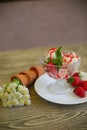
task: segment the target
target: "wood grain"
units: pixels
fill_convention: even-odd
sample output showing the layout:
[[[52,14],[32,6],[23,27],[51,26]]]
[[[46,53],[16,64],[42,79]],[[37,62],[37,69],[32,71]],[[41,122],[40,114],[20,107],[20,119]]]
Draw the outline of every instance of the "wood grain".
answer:
[[[32,84],[29,89],[31,97],[32,104],[29,106],[17,107],[9,108],[5,108],[0,105],[0,130],[46,130],[71,130],[87,130],[87,103],[85,103],[77,105],[65,105],[55,104],[47,101],[38,96],[34,89],[34,84]],[[19,50],[4,52],[0,52],[0,84],[3,84],[9,81],[11,75],[16,74],[21,71],[29,69],[30,66],[35,65],[40,65],[40,55],[46,51],[49,47],[48,48],[43,47],[45,48],[38,48],[23,50]],[[68,49],[72,49],[79,52],[82,58],[82,62],[80,68],[81,70],[86,72],[87,68],[87,57],[87,44],[80,44],[82,45],[77,46],[79,45],[72,46],[74,45],[67,45],[64,47]]]

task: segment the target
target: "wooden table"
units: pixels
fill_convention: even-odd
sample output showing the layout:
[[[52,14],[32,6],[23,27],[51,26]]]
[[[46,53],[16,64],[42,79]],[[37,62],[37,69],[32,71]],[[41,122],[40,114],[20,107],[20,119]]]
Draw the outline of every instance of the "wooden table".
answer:
[[[18,130],[63,130],[87,130],[87,103],[85,103],[77,105],[63,105],[52,103],[38,96],[34,89],[34,84],[29,88],[31,97],[32,104],[29,106],[17,107],[9,108],[5,108],[1,106],[0,107],[0,130],[13,130],[11,129]],[[44,48],[38,48],[22,50],[17,50],[4,52],[0,52],[0,84],[5,84],[3,83],[9,82],[10,76],[24,70],[27,70],[30,66],[35,65],[40,65],[39,58],[40,60],[40,55],[47,49],[50,47],[46,47]],[[80,53],[82,58],[82,62],[80,68],[80,70],[85,71],[86,73],[87,69],[87,44],[82,44],[80,45],[65,45],[64,47],[68,49],[73,49],[74,51],[78,51],[78,53]]]

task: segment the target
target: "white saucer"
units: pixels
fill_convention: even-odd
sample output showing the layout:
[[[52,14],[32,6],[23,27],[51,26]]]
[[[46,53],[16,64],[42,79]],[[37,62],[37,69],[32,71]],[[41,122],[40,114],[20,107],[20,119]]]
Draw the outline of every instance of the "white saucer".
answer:
[[[44,74],[38,78],[35,83],[34,87],[37,94],[44,99],[51,102],[59,104],[64,104],[68,105],[79,104],[86,102],[87,102],[87,96],[83,98],[81,98],[77,96],[73,93],[73,91],[70,92],[66,94],[61,95],[55,94],[49,91],[48,86],[47,88],[48,84],[49,84],[55,81],[53,80],[55,79],[50,78],[47,74]],[[81,72],[82,77],[83,75],[83,80],[87,80],[87,73],[83,72]]]

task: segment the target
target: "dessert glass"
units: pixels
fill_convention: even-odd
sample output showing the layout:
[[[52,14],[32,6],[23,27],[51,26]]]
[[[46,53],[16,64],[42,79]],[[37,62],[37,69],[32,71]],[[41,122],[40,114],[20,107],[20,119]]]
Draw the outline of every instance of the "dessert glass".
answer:
[[[61,66],[59,66],[52,64],[52,65],[45,62],[45,55],[41,56],[41,64],[42,64],[45,71],[50,77],[54,79],[54,80],[51,84],[47,84],[49,85],[47,86],[49,91],[52,93],[57,94],[65,94],[71,91],[72,89],[71,85],[67,82],[67,79],[71,77],[75,72],[77,72],[80,65],[81,60],[79,57],[79,59],[76,63],[75,61],[70,64],[66,64]]]

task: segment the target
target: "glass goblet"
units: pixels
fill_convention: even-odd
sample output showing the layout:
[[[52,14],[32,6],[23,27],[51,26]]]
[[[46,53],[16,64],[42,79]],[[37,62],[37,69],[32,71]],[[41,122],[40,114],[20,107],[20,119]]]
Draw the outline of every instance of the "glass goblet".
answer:
[[[67,81],[67,79],[71,77],[75,72],[77,72],[80,65],[80,60],[76,61],[78,62],[74,62],[71,64],[65,64],[67,65],[58,66],[53,64],[49,64],[44,62],[45,60],[45,56],[42,56],[41,59],[41,64],[42,64],[44,69],[49,76],[55,80],[51,83],[47,85],[49,86],[47,86],[49,91],[55,94],[65,94],[71,91],[72,90],[71,86]]]

